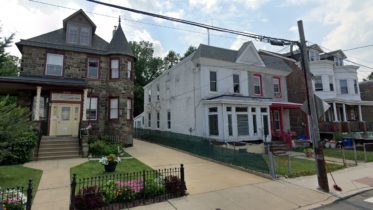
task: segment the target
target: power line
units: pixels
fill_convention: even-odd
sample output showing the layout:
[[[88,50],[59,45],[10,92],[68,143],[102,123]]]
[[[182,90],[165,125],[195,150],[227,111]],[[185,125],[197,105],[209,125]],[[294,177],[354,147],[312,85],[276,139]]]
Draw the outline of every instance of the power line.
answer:
[[[373,44],[368,44],[370,45],[367,45],[356,47],[343,50],[344,51],[349,51],[359,49],[370,47],[372,47],[373,45]]]
[[[198,27],[204,28],[208,30],[212,30],[216,31],[229,33],[237,35],[239,35],[252,38],[260,41],[269,43],[273,45],[281,46],[288,45],[298,44],[298,42],[296,41],[279,38],[277,38],[251,33],[234,30],[205,24],[187,20],[176,18],[171,17],[157,14],[143,11],[130,8],[116,5],[99,1],[93,0],[87,0],[87,1],[119,9],[129,11],[135,13],[149,16],[162,19],[171,21],[181,23]]]

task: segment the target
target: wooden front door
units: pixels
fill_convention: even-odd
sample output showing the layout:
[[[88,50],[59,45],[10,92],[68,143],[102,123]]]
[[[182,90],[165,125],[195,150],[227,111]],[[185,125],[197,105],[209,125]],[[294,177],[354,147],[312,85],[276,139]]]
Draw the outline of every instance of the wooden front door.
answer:
[[[80,117],[80,104],[58,103],[52,103],[51,109],[50,122],[50,135],[53,136],[78,136],[79,125]]]

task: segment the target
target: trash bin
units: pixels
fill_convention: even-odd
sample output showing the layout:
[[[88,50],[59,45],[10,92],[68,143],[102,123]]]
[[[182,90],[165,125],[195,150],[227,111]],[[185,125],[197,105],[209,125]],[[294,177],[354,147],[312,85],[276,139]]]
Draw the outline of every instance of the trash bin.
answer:
[[[351,138],[343,138],[342,141],[342,146],[345,148],[353,148],[353,139]]]

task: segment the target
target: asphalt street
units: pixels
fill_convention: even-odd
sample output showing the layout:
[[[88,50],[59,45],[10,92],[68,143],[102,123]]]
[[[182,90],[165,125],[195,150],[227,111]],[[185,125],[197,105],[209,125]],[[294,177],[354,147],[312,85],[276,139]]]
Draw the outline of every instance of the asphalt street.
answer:
[[[369,190],[355,195],[351,197],[349,197],[345,199],[339,200],[331,204],[318,208],[315,209],[320,210],[358,210],[372,210],[373,208],[373,190]]]

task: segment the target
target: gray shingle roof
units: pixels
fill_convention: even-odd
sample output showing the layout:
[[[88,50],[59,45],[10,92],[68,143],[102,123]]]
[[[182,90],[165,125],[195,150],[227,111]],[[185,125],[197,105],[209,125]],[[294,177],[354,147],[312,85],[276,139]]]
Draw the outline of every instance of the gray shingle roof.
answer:
[[[74,44],[70,44],[66,42],[66,30],[63,28],[44,34],[28,39],[19,41],[16,44],[20,51],[22,51],[23,46],[30,46],[62,50],[74,51],[79,52],[95,54],[102,55],[109,55],[113,54],[120,55],[127,55],[133,57],[135,57],[129,45],[120,24],[118,28],[115,32],[110,44],[99,36],[95,34],[92,35],[92,41],[90,46],[85,46]],[[90,20],[81,9],[79,11],[70,16],[63,21],[65,21],[70,18],[79,13],[83,14]]]
[[[36,85],[50,85],[57,86],[76,87],[80,87],[82,88],[87,86],[87,82],[85,80],[79,79],[72,79],[48,78],[32,76],[33,77],[19,76],[21,77],[15,76],[4,76],[0,77],[0,82],[5,82],[20,83]]]
[[[113,36],[113,37],[108,47],[108,54],[123,54],[128,55],[134,57],[134,55],[128,43],[124,33],[122,29],[120,23],[119,25]]]
[[[197,50],[193,56],[193,58],[201,57],[230,62],[236,62],[236,60],[239,56],[243,52],[245,47],[250,43],[246,41],[243,45],[237,52],[237,50],[233,50],[222,48],[200,44],[200,45]],[[263,61],[266,67],[274,69],[277,69],[287,71],[292,71],[292,69],[287,63],[285,60],[278,57],[269,55],[264,53],[259,53],[259,55]]]

